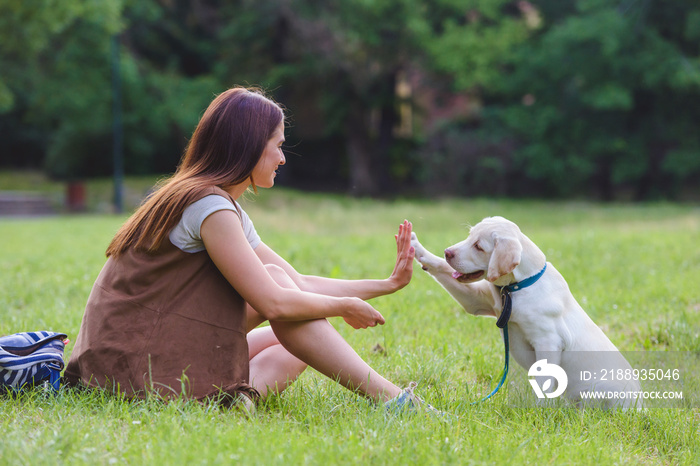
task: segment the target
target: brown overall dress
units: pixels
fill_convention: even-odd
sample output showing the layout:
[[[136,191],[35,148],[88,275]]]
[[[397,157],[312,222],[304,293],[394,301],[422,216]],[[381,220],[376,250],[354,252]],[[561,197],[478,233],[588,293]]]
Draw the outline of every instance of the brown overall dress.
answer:
[[[110,257],[96,280],[88,300],[78,336],[64,374],[67,384],[106,388],[133,398],[153,394],[165,398],[182,397],[200,399],[223,396],[224,401],[242,393],[254,398],[258,393],[248,385],[249,371],[249,357],[246,336],[246,316],[244,300],[221,274],[205,251],[194,253],[183,252],[166,239],[157,253],[136,252],[130,248],[116,259]],[[222,195],[233,201],[226,192],[218,188],[207,188],[190,196],[193,202],[211,194]]]

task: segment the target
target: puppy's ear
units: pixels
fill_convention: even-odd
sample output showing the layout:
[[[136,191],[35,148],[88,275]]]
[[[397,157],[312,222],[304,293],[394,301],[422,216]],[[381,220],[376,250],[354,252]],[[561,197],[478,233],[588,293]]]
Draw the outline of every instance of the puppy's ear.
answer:
[[[522,246],[519,240],[513,237],[503,237],[493,233],[494,247],[489,263],[487,274],[487,280],[493,282],[499,278],[513,271],[521,260]]]

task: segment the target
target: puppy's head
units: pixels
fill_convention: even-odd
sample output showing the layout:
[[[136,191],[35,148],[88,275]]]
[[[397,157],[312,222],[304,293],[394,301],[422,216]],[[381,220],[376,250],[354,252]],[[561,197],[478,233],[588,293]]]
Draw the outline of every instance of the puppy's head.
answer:
[[[461,282],[467,283],[476,281],[484,278],[490,282],[495,283],[501,278],[511,273],[520,263],[522,254],[521,233],[517,225],[501,217],[491,217],[483,220],[471,228],[469,236],[465,240],[450,247],[445,250],[445,257],[450,266],[455,269],[454,278]]]

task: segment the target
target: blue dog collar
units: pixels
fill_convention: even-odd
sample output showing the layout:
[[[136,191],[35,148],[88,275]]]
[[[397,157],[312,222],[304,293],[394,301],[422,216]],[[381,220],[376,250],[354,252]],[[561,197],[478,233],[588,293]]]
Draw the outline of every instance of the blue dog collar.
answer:
[[[502,290],[504,289],[510,292],[513,292],[530,286],[537,282],[543,275],[545,273],[547,266],[546,261],[545,264],[541,271],[535,275],[534,275],[519,282],[504,286]]]

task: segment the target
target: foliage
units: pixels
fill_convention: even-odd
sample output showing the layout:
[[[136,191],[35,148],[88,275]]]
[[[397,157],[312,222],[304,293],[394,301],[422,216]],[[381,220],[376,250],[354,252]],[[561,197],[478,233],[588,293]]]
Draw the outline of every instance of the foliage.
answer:
[[[616,187],[631,186],[638,200],[665,193],[669,196],[700,169],[700,143],[691,128],[700,116],[698,105],[688,104],[700,99],[700,43],[692,38],[696,27],[691,13],[684,21],[677,14],[684,2],[627,2],[617,5],[604,1],[579,1],[573,14],[543,16],[544,28],[536,37],[520,46],[510,59],[503,79],[488,91],[501,99],[494,114],[522,142],[514,161],[532,179],[542,181],[545,194],[569,195],[586,191],[586,186],[593,183],[602,199],[613,199]],[[685,8],[691,9],[694,2],[685,2]]]
[[[0,62],[4,73],[0,81],[0,112],[11,110],[15,103],[15,97],[9,86],[20,85],[22,81],[33,77],[33,73],[40,71],[36,69],[29,70],[23,69],[22,65],[34,65],[33,61],[49,50],[55,50],[53,40],[58,36],[66,33],[79,22],[96,23],[107,32],[116,32],[120,25],[119,19],[122,2],[104,2],[97,0],[75,0],[67,1],[45,0],[5,0],[0,5]],[[89,50],[92,44],[87,44]]]
[[[117,32],[121,26],[121,1],[105,2],[97,0],[74,0],[66,1],[44,0],[6,0],[0,4],[0,127],[7,136],[2,155],[2,165],[38,167],[51,151],[57,152],[51,145],[54,134],[60,140],[66,138],[61,134],[65,122],[67,132],[85,131],[88,142],[100,133],[109,136],[110,119],[100,107],[104,89],[102,74],[108,63],[101,63],[99,54],[107,42],[109,35]],[[70,146],[60,156],[71,158]]]
[[[628,191],[637,199],[678,197],[700,172],[700,141],[695,134],[700,90],[700,10],[694,0],[663,2],[648,0],[547,0],[536,2],[505,0],[351,0],[340,2],[309,0],[237,0],[233,1],[95,0],[5,0],[0,6],[0,130],[4,135],[0,164],[5,167],[44,167],[52,176],[64,179],[111,173],[114,45],[119,44],[126,170],[134,174],[172,172],[200,115],[214,94],[236,84],[261,85],[288,108],[292,118],[288,138],[291,149],[304,157],[293,158],[279,182],[298,186],[337,187],[361,196],[397,193],[524,195],[614,198]],[[472,188],[489,176],[501,177],[489,187]],[[450,181],[441,187],[439,174],[449,174]]]
[[[524,409],[511,405],[508,385],[486,404],[468,405],[491,389],[502,366],[502,344],[492,319],[469,316],[418,266],[411,284],[396,294],[372,301],[388,322],[383,326],[358,332],[333,318],[336,328],[373,367],[401,386],[415,379],[420,396],[453,416],[448,420],[418,417],[393,418],[310,369],[285,393],[261,405],[253,419],[212,406],[183,402],[125,402],[100,392],[65,391],[55,398],[36,391],[18,399],[0,398],[0,422],[4,426],[0,452],[4,463],[54,463],[57,456],[73,464],[153,464],[212,464],[242,462],[261,464],[492,464],[497,463],[696,464],[699,453],[697,406],[626,413],[567,409]],[[565,276],[574,295],[618,347],[625,351],[700,352],[698,301],[695,283],[700,262],[696,245],[700,236],[697,208],[667,204],[603,205],[588,203],[466,200],[376,202],[274,189],[243,202],[265,241],[302,272],[351,278],[384,277],[392,271],[395,250],[393,234],[403,218],[411,219],[423,243],[434,252],[464,238],[467,225],[487,215],[501,214],[517,222]],[[83,215],[30,219],[6,219],[0,222],[0,267],[5,272],[0,287],[0,334],[42,328],[66,331],[74,341],[89,291],[105,259],[104,250],[124,216]],[[527,376],[513,368],[508,382]]]

